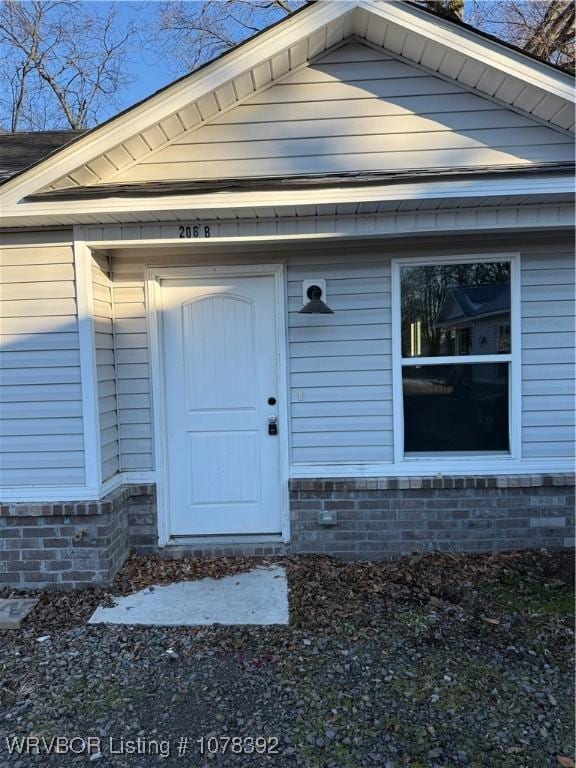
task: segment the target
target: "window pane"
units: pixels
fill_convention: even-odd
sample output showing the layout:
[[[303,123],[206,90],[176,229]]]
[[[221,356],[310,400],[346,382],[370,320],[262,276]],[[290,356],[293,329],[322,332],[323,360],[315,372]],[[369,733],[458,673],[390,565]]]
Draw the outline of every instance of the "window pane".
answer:
[[[510,262],[479,263],[401,267],[401,297],[402,357],[498,354],[510,353]]]
[[[509,450],[508,401],[508,383],[509,367],[508,363],[451,364],[403,367],[404,437],[404,452],[457,452],[461,451],[488,452]]]

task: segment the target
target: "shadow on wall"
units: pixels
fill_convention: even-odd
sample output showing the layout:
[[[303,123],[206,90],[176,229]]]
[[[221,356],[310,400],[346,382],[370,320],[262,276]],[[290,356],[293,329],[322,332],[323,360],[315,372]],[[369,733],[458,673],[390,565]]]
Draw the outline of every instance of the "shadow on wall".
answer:
[[[73,295],[52,299],[9,300],[15,285],[6,283],[2,288],[4,315],[0,321],[0,366],[2,370],[0,381],[0,478],[2,486],[53,485],[81,484],[85,483],[81,377],[78,329],[75,317],[76,303]],[[63,283],[51,287],[63,293],[74,283]],[[17,287],[40,286],[36,295],[42,293],[42,282]],[[33,312],[44,313],[31,317]],[[6,316],[12,310],[14,315]]]
[[[191,130],[115,177],[115,181],[173,180],[320,173],[390,171],[500,165],[514,165],[573,160],[572,139],[449,81],[362,45],[350,44],[320,58],[317,62],[298,71],[198,129]]]

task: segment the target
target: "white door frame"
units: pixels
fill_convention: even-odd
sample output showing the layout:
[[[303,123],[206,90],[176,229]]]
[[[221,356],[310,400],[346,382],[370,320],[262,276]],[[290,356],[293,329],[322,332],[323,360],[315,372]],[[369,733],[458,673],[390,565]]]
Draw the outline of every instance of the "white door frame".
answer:
[[[171,545],[169,526],[169,493],[167,423],[164,376],[165,370],[165,357],[163,343],[161,301],[161,279],[212,278],[216,276],[243,277],[265,275],[274,276],[277,355],[279,440],[280,444],[280,490],[282,541],[288,543],[290,536],[290,523],[288,489],[290,444],[289,437],[289,393],[287,363],[287,332],[285,264],[274,264],[209,266],[205,267],[147,267],[145,277],[145,286],[148,330],[150,342],[150,357],[152,392],[152,420],[154,436],[154,449],[157,480],[157,505],[159,546]],[[242,542],[250,537],[242,537]]]

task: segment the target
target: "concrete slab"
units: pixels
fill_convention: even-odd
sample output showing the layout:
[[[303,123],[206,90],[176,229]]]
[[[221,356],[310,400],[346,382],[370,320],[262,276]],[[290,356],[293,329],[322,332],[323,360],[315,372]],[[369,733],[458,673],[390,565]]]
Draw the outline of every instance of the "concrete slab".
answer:
[[[37,599],[29,598],[7,598],[5,599],[0,599],[0,629],[17,629],[22,621],[31,611],[38,601]]]
[[[214,624],[233,625],[255,625],[288,624],[289,619],[287,582],[285,570],[281,567],[274,566],[267,568],[257,568],[251,571],[218,579],[208,578],[191,581],[183,581],[168,585],[149,587],[134,594],[118,598],[113,607],[99,607],[89,620],[90,624],[102,623],[134,625],[177,626],[202,626]]]

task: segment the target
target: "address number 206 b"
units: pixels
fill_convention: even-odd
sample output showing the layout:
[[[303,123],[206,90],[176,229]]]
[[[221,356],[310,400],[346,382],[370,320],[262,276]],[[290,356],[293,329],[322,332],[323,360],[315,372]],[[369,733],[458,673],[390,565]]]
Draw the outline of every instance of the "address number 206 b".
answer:
[[[191,226],[183,225],[179,227],[179,239],[186,239],[209,238],[211,235],[209,226],[195,225]]]

